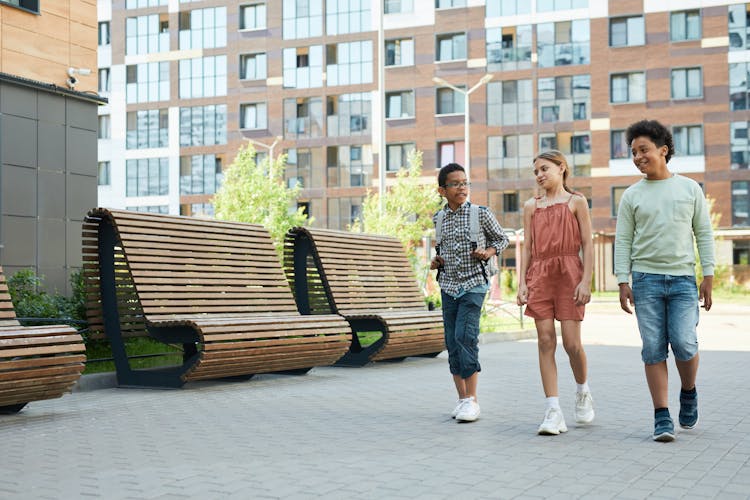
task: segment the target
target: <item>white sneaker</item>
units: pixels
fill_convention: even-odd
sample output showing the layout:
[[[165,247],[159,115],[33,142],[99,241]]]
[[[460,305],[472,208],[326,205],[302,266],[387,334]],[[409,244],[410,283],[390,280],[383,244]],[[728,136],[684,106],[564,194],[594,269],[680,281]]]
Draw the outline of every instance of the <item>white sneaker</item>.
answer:
[[[579,424],[590,424],[594,419],[595,413],[593,407],[593,399],[590,392],[576,392],[575,413],[575,421]]]
[[[545,418],[538,430],[538,434],[543,435],[557,435],[568,431],[562,412],[559,408],[548,408],[545,413]]]
[[[451,416],[454,420],[459,413],[463,405],[467,400],[467,398],[463,398],[465,399],[459,399],[455,407],[451,413]]]
[[[475,421],[479,418],[480,412],[480,408],[474,397],[469,397],[464,400],[464,402],[456,416],[456,420],[459,422],[471,422]]]

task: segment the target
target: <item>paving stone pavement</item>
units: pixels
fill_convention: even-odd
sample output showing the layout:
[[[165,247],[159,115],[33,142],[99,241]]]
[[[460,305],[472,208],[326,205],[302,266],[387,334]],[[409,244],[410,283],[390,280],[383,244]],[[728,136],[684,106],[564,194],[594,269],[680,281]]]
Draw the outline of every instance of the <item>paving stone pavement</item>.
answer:
[[[33,402],[17,415],[0,417],[0,444],[4,456],[0,468],[0,499],[56,499],[103,498],[110,499],[259,498],[625,498],[750,498],[750,388],[745,379],[750,361],[750,305],[718,305],[701,319],[700,422],[695,430],[678,432],[675,443],[652,442],[652,410],[640,360],[639,339],[633,318],[619,312],[614,304],[594,304],[589,308],[583,330],[597,415],[594,424],[582,428],[573,424],[574,384],[563,348],[558,349],[561,401],[570,432],[556,437],[535,435],[544,409],[534,340],[483,343],[481,349],[480,401],[483,415],[476,423],[458,424],[448,416],[456,400],[444,356],[378,363],[361,368],[315,368],[305,376],[259,375],[245,382],[225,381],[193,383],[180,390],[104,389],[76,392],[57,400]],[[674,416],[678,412],[676,371],[670,360],[670,406]]]

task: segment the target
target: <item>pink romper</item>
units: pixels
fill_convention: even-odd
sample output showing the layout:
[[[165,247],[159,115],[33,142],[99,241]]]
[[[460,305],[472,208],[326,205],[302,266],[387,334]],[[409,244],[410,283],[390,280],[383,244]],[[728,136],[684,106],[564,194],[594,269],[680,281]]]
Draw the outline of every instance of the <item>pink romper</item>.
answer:
[[[573,194],[567,201],[544,207],[538,207],[539,198],[536,199],[536,206],[531,219],[531,229],[533,241],[531,252],[531,261],[526,273],[526,281],[528,289],[528,299],[525,314],[535,319],[582,320],[584,316],[585,305],[575,305],[574,293],[583,275],[583,265],[580,257],[581,243],[580,229],[576,218],[568,206]]]

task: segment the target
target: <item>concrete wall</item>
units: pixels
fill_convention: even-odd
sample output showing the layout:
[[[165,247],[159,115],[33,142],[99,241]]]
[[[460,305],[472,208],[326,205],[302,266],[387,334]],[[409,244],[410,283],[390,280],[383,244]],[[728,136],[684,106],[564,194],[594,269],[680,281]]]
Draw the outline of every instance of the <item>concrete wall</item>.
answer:
[[[97,203],[97,103],[76,97],[61,95],[7,81],[0,81],[0,246],[0,261],[8,277],[22,268],[31,267],[44,276],[49,291],[69,292],[69,274],[81,266],[81,223],[87,211]]]

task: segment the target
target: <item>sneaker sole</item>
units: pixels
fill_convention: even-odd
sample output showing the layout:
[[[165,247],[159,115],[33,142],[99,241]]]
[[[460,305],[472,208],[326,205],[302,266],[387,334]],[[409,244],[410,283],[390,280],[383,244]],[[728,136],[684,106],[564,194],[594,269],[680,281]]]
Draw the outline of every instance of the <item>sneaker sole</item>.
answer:
[[[539,434],[537,435],[559,435],[559,434],[567,432],[567,428],[563,429],[559,429],[539,429],[537,433]]]
[[[675,436],[673,433],[665,432],[658,435],[653,435],[653,440],[659,442],[671,442],[675,440]]]
[[[679,424],[680,427],[687,430],[695,428],[697,426],[699,419],[695,419],[697,420],[691,425],[683,424],[681,421]]]
[[[456,421],[459,423],[468,423],[477,421],[479,417],[477,416],[478,417],[470,418],[458,418],[457,416]]]
[[[589,424],[593,422],[595,417],[596,416],[592,413],[590,417],[585,418],[581,418],[577,417],[575,421],[578,424]]]

